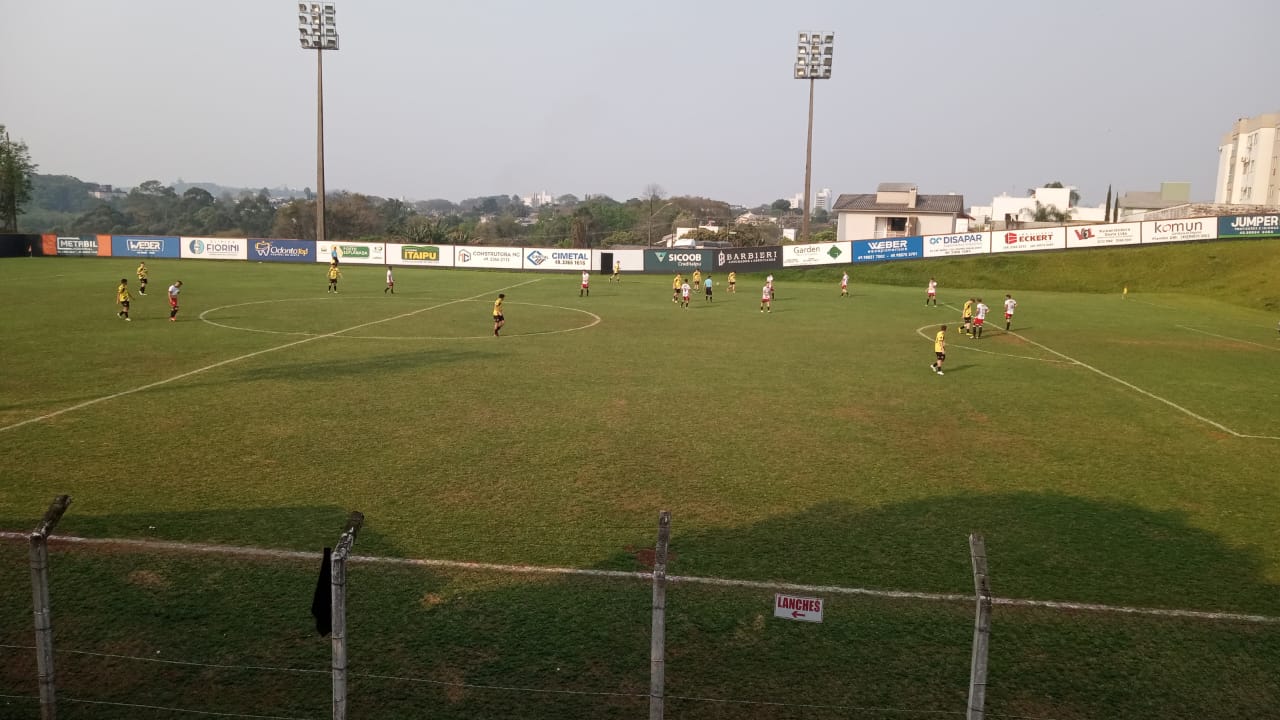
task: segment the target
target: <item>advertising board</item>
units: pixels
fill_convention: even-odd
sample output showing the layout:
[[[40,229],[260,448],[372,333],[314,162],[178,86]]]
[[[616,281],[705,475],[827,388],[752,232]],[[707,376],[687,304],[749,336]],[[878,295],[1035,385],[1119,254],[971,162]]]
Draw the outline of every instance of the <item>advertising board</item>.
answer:
[[[249,260],[261,262],[311,262],[315,260],[317,244],[313,241],[273,239],[252,239],[247,240],[247,256]]]
[[[459,246],[455,248],[454,266],[461,268],[499,268],[520,270],[523,266],[523,256],[524,252],[522,248],[514,247]]]
[[[851,262],[851,243],[847,241],[827,243],[814,243],[787,245],[782,246],[782,263],[784,267],[837,264]]]
[[[533,248],[524,248],[523,269],[548,271],[563,270],[592,270],[591,251],[584,249]]]
[[[180,237],[180,256],[184,259],[212,259],[247,260],[247,240],[242,238],[229,239],[219,238],[185,237]]]
[[[1120,223],[1116,224],[1103,224],[1083,226],[1075,226],[1067,228],[1066,239],[1068,248],[1083,248],[1139,244],[1141,239],[1140,235],[1141,223]]]
[[[644,259],[645,251],[640,249],[620,249],[609,247],[593,250],[593,266],[603,272],[612,272],[612,266],[605,267],[604,256],[608,254],[610,261],[620,265],[621,272],[642,272],[644,268]]]
[[[412,244],[403,244],[387,243],[386,248],[386,260],[389,265],[406,266],[451,267],[454,263],[454,245],[438,245],[426,243]]]
[[[46,247],[46,254],[55,254],[59,256],[98,256],[103,246],[98,235],[86,235],[84,236],[56,236],[54,240],[53,251]],[[106,245],[110,245],[109,240]]]
[[[923,237],[919,236],[912,237],[852,241],[853,262],[870,262],[919,258],[923,257]]]
[[[1280,236],[1280,214],[1256,214],[1252,215],[1218,217],[1218,237]]]
[[[121,257],[143,257],[180,258],[180,238],[173,236],[142,236],[112,235],[111,240],[111,255]]]
[[[971,233],[962,233],[925,236],[923,240],[923,251],[924,257],[936,257],[959,256],[988,253],[990,247],[991,233],[985,232],[975,232]]]
[[[712,270],[711,255],[714,251],[698,249],[677,248],[665,250],[645,250],[644,268],[645,272],[690,272],[696,269],[706,271]]]
[[[1142,223],[1142,240],[1143,244],[1189,241],[1215,239],[1218,233],[1218,218],[1192,218],[1190,219],[1147,221]]]
[[[1066,228],[1062,227],[1036,228],[1037,229],[997,231],[992,233],[991,244],[991,252],[995,253],[1043,250],[1064,249],[1066,245]]]
[[[767,246],[765,247],[737,248],[726,248],[711,253],[715,272],[747,272],[777,269],[782,268],[782,248],[778,246]]]
[[[381,243],[335,242],[317,243],[316,262],[330,263],[335,254],[340,262],[346,264],[360,264],[381,265],[386,264],[385,245]]]

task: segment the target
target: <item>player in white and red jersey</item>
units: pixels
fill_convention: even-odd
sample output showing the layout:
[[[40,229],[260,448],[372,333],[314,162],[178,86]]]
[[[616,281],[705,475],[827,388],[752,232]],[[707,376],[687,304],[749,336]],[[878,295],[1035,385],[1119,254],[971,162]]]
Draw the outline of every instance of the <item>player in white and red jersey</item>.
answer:
[[[982,298],[978,298],[975,310],[975,315],[972,321],[972,328],[971,339],[977,338],[981,336],[987,312],[989,311],[989,307],[983,302]]]
[[[932,302],[933,306],[937,308],[937,296],[936,298],[937,283],[935,279],[931,277],[927,286],[926,307]]]
[[[394,295],[394,280],[392,267],[388,265],[386,271],[386,286],[384,289],[384,294],[390,293]]]
[[[176,323],[176,318],[179,308],[179,294],[183,283],[179,280],[173,283],[168,289],[168,297],[171,310],[169,320]]]
[[[684,281],[680,287],[681,299],[680,305],[687,309],[690,304],[691,287],[688,281]]]
[[[771,283],[766,282],[762,289],[761,305],[760,310],[762,313],[767,312],[771,313],[771,304],[773,292]]]
[[[589,282],[590,274],[587,270],[582,272],[581,282],[580,297],[585,296],[583,295],[589,296]]]
[[[844,272],[840,283],[841,293],[842,297],[848,296],[848,289],[849,277],[847,272]]]
[[[1004,317],[1007,331],[1010,329],[1012,316],[1017,305],[1017,301],[1012,298],[1010,294],[1006,294],[1006,297],[1004,301]]]

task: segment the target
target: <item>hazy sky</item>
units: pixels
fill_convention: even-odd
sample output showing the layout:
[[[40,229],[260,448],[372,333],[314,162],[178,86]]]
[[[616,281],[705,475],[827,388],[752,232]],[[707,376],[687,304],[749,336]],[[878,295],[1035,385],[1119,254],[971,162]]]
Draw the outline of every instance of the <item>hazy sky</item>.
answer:
[[[338,0],[341,51],[325,53],[327,187],[415,199],[537,192],[639,196],[646,184],[751,205],[798,193],[803,186],[807,83],[790,77],[797,30],[835,31],[834,78],[817,83],[813,183],[839,193],[872,191],[880,181],[915,181],[924,193],[961,192],[974,205],[1054,179],[1079,186],[1087,204],[1100,204],[1109,182],[1121,190],[1154,190],[1162,180],[1191,180],[1194,199],[1212,198],[1219,139],[1238,117],[1280,110],[1276,47],[1280,13],[1278,0],[1149,0],[856,2],[852,0],[654,0],[633,4],[603,0]],[[296,2],[280,0],[0,0],[0,123],[29,144],[40,170],[129,187],[148,179],[216,182],[236,186],[315,186],[315,53],[298,47]]]

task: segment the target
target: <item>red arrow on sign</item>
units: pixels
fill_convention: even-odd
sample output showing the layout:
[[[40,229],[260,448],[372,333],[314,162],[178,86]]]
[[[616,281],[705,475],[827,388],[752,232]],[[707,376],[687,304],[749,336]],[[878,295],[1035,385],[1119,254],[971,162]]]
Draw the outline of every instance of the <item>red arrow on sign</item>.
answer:
[[[795,618],[805,617],[807,615],[805,613],[801,613],[797,611],[793,611],[791,615],[794,619]]]

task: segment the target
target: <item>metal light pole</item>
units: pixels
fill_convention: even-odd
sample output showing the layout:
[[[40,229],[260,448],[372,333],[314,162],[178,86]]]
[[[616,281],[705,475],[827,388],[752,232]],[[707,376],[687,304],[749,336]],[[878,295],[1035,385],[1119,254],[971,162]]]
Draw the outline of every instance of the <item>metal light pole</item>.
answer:
[[[339,46],[336,25],[336,9],[334,3],[311,3],[299,2],[298,7],[300,42],[303,49],[314,49],[317,53],[317,178],[316,233],[317,242],[325,242],[325,203],[324,158],[323,94],[323,69],[322,54],[324,50],[337,50]]]
[[[794,78],[809,80],[808,128],[807,135],[803,211],[801,234],[801,242],[808,242],[810,233],[811,187],[812,140],[813,134],[814,88],[816,79],[830,79],[832,68],[834,34],[829,32],[800,32],[798,36],[797,55],[794,70]]]

